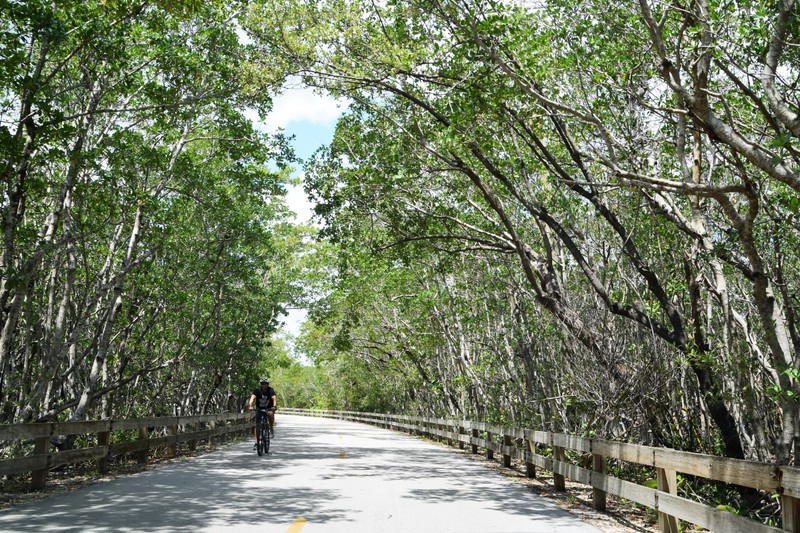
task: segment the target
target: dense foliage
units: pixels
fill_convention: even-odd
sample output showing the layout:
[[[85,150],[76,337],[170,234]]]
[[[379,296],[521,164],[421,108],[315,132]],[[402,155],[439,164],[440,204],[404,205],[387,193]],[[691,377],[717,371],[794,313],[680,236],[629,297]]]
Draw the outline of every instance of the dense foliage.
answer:
[[[298,296],[297,283],[277,268],[295,255],[296,238],[283,200],[285,175],[270,169],[283,167],[291,153],[281,137],[268,138],[256,131],[244,112],[249,109],[269,110],[267,93],[247,84],[246,51],[232,21],[242,9],[236,2],[119,0],[78,2],[1,0],[0,5],[0,156],[3,185],[3,246],[0,265],[0,422],[162,415],[238,408],[255,380],[258,362],[285,306]]]
[[[304,81],[353,102],[332,143],[308,168],[308,191],[316,199],[325,234],[340,249],[336,272],[315,309],[306,337],[321,359],[354,378],[367,377],[380,395],[373,406],[524,422],[537,426],[782,462],[795,460],[800,446],[798,411],[798,209],[800,205],[797,8],[795,2],[680,3],[596,1],[501,2],[488,0],[282,1],[252,3],[246,29],[264,57],[280,57]]]
[[[787,463],[796,461],[800,447],[798,288],[800,184],[797,1],[757,2],[503,2],[488,0],[306,0],[210,1],[110,0],[81,2],[0,0],[0,133],[3,239],[0,272],[0,422],[238,410],[258,374],[272,374],[283,405],[397,411],[471,417]],[[305,166],[307,192],[315,200],[323,238],[312,244],[313,228],[291,226],[283,197],[291,154],[285,139],[256,131],[245,110],[269,111],[273,90],[289,77],[351,102],[332,142]],[[311,318],[295,347],[313,366],[301,366],[287,355],[292,348],[274,335],[286,306],[312,301]]]

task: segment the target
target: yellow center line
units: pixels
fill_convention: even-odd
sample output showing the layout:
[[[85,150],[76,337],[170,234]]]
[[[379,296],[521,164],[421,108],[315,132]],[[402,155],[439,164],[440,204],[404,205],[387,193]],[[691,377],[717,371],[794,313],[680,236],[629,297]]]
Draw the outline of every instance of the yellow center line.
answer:
[[[345,457],[345,451],[340,451],[339,454],[339,459],[344,459]]]
[[[297,518],[294,522],[285,533],[299,533],[308,521],[304,518]]]

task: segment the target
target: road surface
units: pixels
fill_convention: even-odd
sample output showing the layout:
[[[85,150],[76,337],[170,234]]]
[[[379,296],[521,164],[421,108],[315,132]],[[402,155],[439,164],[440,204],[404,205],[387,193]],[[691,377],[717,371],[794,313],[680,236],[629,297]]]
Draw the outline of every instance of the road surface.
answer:
[[[258,457],[248,441],[197,457],[154,466],[150,470],[0,511],[0,532],[194,532],[327,533],[600,533],[596,529],[499,474],[446,449],[403,434],[356,423],[278,414],[276,436],[269,456]]]

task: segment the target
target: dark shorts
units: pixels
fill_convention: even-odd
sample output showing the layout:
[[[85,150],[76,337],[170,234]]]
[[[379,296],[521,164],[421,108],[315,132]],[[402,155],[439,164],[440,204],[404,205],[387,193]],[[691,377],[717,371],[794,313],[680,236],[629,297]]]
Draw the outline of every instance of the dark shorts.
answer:
[[[256,410],[255,420],[257,424],[258,423],[266,418],[266,416],[268,411],[274,411],[274,408],[270,408],[265,410],[259,409]]]

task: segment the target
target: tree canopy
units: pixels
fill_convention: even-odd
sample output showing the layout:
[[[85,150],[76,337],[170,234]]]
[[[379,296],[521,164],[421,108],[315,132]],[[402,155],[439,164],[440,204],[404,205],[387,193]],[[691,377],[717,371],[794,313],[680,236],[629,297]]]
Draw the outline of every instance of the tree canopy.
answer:
[[[0,258],[0,401],[2,422],[239,409],[258,373],[271,373],[282,400],[291,405],[464,416],[784,463],[795,462],[800,450],[798,327],[800,164],[799,38],[797,1],[731,2],[419,0],[332,0],[25,2],[0,0],[0,148],[3,154],[3,252]],[[289,78],[349,102],[331,142],[303,164],[306,191],[315,204],[318,227],[292,225],[284,197],[294,159],[288,138],[262,133],[249,117],[268,114],[274,96]],[[288,306],[309,306],[311,316],[295,346],[313,366],[299,365],[276,332]]]
[[[333,143],[308,166],[307,188],[341,257],[333,290],[318,305],[316,326],[328,335],[332,352],[355,357],[403,386],[386,389],[392,403],[438,413],[518,418],[577,431],[715,451],[734,457],[772,457],[784,463],[797,455],[800,433],[798,425],[797,229],[798,191],[797,8],[795,2],[722,4],[703,1],[688,4],[592,2],[388,1],[335,0],[316,2],[273,1],[252,4],[245,28],[264,57],[280,56],[307,83],[354,102],[339,124]]]
[[[0,388],[1,422],[202,412],[237,408],[284,308],[300,295],[295,282],[281,275],[276,267],[295,252],[284,198],[287,172],[282,170],[293,157],[285,138],[261,134],[245,114],[250,109],[270,109],[269,93],[252,89],[246,69],[246,48],[232,22],[243,10],[237,2],[21,2],[0,2],[2,51],[0,145],[3,155],[3,250],[0,267]]]

